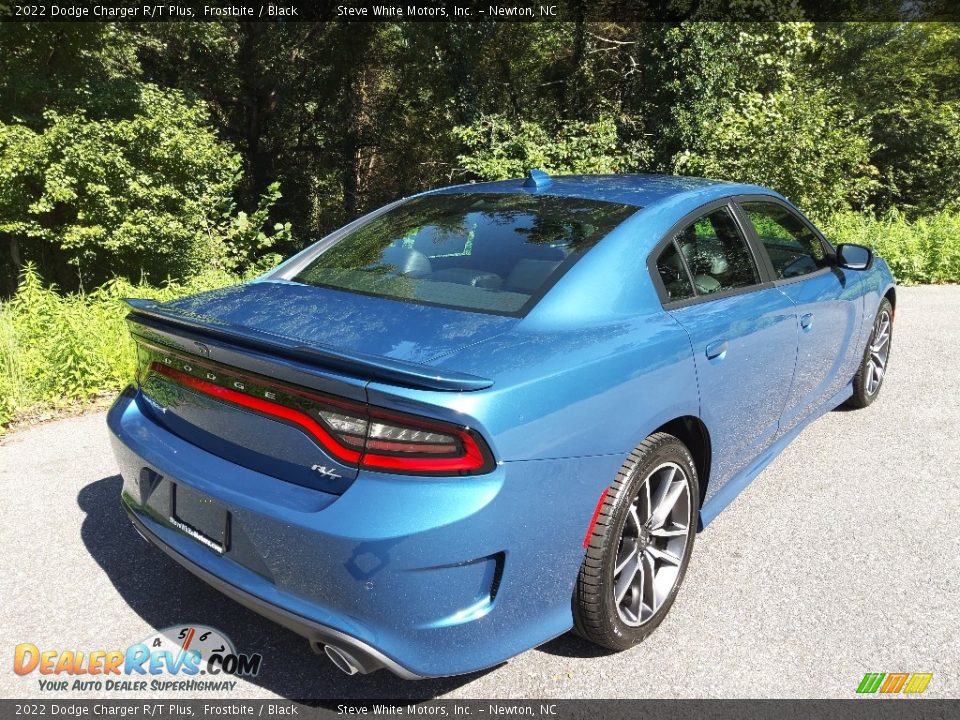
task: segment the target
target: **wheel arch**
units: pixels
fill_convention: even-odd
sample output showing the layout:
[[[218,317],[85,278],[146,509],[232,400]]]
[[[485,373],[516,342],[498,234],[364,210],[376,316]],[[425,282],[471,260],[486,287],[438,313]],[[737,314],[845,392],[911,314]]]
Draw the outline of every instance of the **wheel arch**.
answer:
[[[699,481],[700,507],[702,507],[709,482],[712,463],[712,446],[709,432],[703,421],[698,417],[690,415],[684,415],[673,419],[661,425],[653,432],[663,432],[673,435],[685,445],[693,457]]]
[[[885,292],[884,297],[889,301],[894,312],[894,316],[895,318],[896,306],[896,290],[895,286],[892,286]]]

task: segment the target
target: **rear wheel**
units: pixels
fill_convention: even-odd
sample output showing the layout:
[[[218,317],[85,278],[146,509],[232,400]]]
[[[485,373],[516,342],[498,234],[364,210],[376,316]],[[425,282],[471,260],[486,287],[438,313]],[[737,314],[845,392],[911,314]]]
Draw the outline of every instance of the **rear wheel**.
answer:
[[[693,545],[699,509],[699,487],[694,462],[688,450],[677,438],[665,433],[656,433],[648,438],[629,456],[609,489],[594,528],[580,572],[573,601],[574,627],[579,635],[609,649],[622,650],[639,643],[658,626],[672,605],[686,571]]]
[[[863,358],[853,381],[853,395],[847,402],[848,407],[863,408],[871,404],[878,396],[885,374],[891,346],[893,325],[892,326],[893,312],[890,301],[885,298],[880,303]]]

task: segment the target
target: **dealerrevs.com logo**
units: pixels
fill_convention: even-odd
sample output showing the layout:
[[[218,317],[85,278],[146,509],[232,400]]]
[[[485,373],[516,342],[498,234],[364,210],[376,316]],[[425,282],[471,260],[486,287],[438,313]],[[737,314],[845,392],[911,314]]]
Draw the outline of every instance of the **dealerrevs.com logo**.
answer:
[[[165,629],[124,649],[65,650],[42,649],[31,643],[20,643],[15,647],[13,668],[15,673],[22,676],[38,675],[37,681],[40,690],[53,692],[76,691],[136,692],[207,691],[232,691],[238,682],[230,677],[254,677],[261,671],[262,655],[238,653],[230,640],[220,631],[202,625],[183,625]]]

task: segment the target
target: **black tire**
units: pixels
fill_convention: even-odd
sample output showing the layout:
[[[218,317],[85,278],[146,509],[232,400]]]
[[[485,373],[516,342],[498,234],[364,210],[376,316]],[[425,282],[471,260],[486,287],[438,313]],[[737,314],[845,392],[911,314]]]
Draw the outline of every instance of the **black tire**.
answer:
[[[869,406],[878,396],[885,376],[886,363],[889,358],[889,352],[892,344],[893,326],[893,310],[888,298],[883,298],[876,314],[870,334],[864,351],[864,355],[853,379],[853,395],[845,403],[848,407],[859,409]],[[883,326],[886,321],[888,328],[888,334],[886,342],[886,355],[884,359],[884,371],[876,385],[871,388],[872,356],[872,349],[877,339],[878,333]]]
[[[693,458],[685,446],[675,437],[666,433],[654,433],[631,453],[608,490],[592,534],[580,571],[573,598],[574,631],[584,638],[611,650],[624,650],[642,641],[657,628],[672,605],[685,575],[693,545],[699,514],[699,483]],[[621,551],[621,539],[634,502],[643,503],[640,493],[648,482],[652,485],[657,477],[671,477],[665,474],[673,468],[659,469],[671,464],[683,471],[689,507],[686,540],[672,589],[658,607],[654,601],[652,614],[638,625],[625,622],[620,604],[615,597],[616,583],[615,572],[618,555]],[[641,594],[640,616],[647,610]],[[664,538],[654,538],[650,543],[667,542]],[[679,482],[675,472],[672,481],[666,480],[667,484]],[[643,563],[644,554],[637,552],[638,562]],[[659,577],[659,570],[654,569],[651,577]],[[642,542],[629,538],[640,548]],[[625,598],[636,592],[631,589]],[[682,525],[673,523],[675,529]]]

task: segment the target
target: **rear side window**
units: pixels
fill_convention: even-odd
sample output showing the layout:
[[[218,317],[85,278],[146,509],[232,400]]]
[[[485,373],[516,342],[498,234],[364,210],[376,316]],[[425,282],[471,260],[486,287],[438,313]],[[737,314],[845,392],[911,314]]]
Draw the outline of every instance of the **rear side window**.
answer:
[[[745,202],[740,204],[765,248],[770,259],[777,277],[781,279],[801,276],[815,271],[829,264],[829,260],[818,236],[805,224],[786,208],[777,203],[762,202]]]
[[[697,295],[702,295],[751,286],[760,282],[756,265],[740,232],[728,209],[724,207],[705,215],[687,226],[673,238],[682,253],[692,276]]]
[[[570,264],[639,208],[634,206],[569,197],[493,193],[489,194],[438,194],[415,198],[357,228],[312,261],[293,279],[297,282],[422,303],[505,314],[523,314]]]
[[[657,261],[657,269],[667,295],[667,302],[674,302],[694,297],[695,293],[688,273],[675,243],[671,242],[661,253]]]

